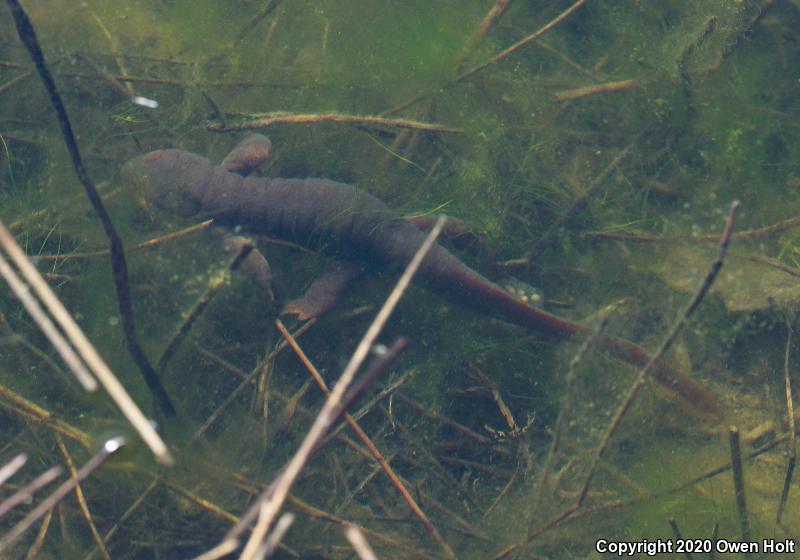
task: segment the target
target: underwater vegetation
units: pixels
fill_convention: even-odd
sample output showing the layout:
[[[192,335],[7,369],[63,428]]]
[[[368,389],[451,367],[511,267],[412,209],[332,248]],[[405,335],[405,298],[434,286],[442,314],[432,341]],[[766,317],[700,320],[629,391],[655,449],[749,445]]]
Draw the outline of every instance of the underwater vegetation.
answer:
[[[433,2],[260,0],[6,1],[0,8],[0,245],[0,419],[0,557],[40,558],[371,558],[463,558],[589,558],[618,543],[649,553],[658,539],[696,557],[712,555],[706,547],[756,543],[749,556],[766,556],[765,542],[790,549],[800,530],[795,460],[800,199],[800,4],[794,0],[659,2],[459,0]],[[417,243],[447,214],[439,242],[493,284],[578,328],[563,337],[505,322],[482,300],[458,305],[420,282],[389,298],[408,262],[351,278],[327,248],[282,235],[224,239],[207,216],[172,212],[120,172],[126,162],[163,148],[198,154],[231,172],[254,177],[323,178],[354,186],[421,228]],[[332,271],[352,284],[318,317],[287,313],[322,274]],[[225,160],[234,145],[253,132],[269,135],[268,157],[239,150]],[[638,362],[608,349],[610,336],[644,348]],[[30,312],[34,295],[56,323],[52,329]],[[75,320],[73,326],[56,311],[44,284]]]

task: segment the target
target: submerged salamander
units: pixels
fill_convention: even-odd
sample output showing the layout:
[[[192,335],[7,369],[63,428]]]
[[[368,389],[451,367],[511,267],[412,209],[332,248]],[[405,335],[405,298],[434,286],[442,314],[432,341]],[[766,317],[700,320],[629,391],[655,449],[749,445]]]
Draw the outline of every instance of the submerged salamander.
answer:
[[[304,298],[287,309],[304,319],[328,309],[335,297],[361,269],[359,263],[384,267],[402,267],[408,262],[426,237],[420,225],[396,215],[377,198],[348,184],[318,178],[298,179],[247,177],[269,154],[271,145],[266,137],[254,134],[246,137],[219,167],[197,154],[176,150],[154,151],[127,162],[122,169],[125,181],[147,200],[180,216],[213,218],[216,225],[286,240],[334,255],[346,263],[312,285]],[[542,334],[560,338],[592,334],[592,328],[556,316],[521,301],[468,267],[441,245],[435,244],[419,267],[417,279],[449,299],[487,314],[498,316]],[[705,387],[667,364],[659,363],[651,371],[658,381],[674,390],[705,416],[718,419],[722,416],[715,399]],[[598,345],[611,354],[637,367],[643,367],[650,359],[648,352],[632,341],[604,334],[598,338]]]

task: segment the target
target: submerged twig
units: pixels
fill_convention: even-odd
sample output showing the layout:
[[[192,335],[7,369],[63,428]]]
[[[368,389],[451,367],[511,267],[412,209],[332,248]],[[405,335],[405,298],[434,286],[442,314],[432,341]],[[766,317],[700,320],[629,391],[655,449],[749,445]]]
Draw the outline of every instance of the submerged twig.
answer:
[[[47,485],[58,477],[64,471],[61,467],[56,465],[50,468],[38,476],[32,481],[24,486],[0,504],[0,517],[2,517],[12,509],[22,503],[30,500],[37,491]]]
[[[211,123],[207,124],[207,130],[215,132],[225,132],[262,129],[279,124],[315,124],[326,123],[349,124],[373,128],[396,128],[418,130],[427,132],[450,133],[460,133],[464,130],[436,123],[429,123],[407,119],[398,118],[398,119],[367,115],[353,115],[338,113],[303,114],[284,112],[270,112],[268,113],[228,113],[227,117],[238,117],[246,120],[235,123]]]
[[[252,251],[254,247],[250,242],[246,242],[240,249],[228,265],[223,276],[217,275],[210,279],[206,290],[196,302],[177,331],[173,335],[168,342],[157,363],[157,369],[163,373],[166,366],[182,342],[188,334],[195,322],[215,298],[220,289],[225,285],[230,273],[236,270]]]
[[[168,464],[172,462],[172,458],[165,444],[158,434],[80,328],[47,283],[42,278],[33,264],[2,223],[0,221],[0,245],[9,255],[39,297],[47,306],[51,314],[65,333],[85,364],[91,371],[143,440],[150,448],[158,460]],[[17,294],[24,301],[31,294],[22,292]],[[0,273],[5,272],[4,261],[0,259]]]
[[[231,43],[231,47],[235,47],[244,37],[246,34],[278,7],[282,0],[268,0],[247,22],[238,33]]]
[[[557,101],[564,102],[600,94],[613,92],[626,91],[634,89],[638,87],[638,82],[634,79],[628,79],[619,81],[598,84],[556,92],[553,95]]]
[[[24,466],[28,459],[28,455],[21,452],[0,468],[0,487],[19,470],[23,466]]]
[[[339,415],[343,415],[345,421],[368,449],[409,507],[430,534],[440,545],[444,544],[437,530],[403,484],[389,463],[349,412],[349,403],[346,396],[339,407]],[[279,319],[276,326],[326,396],[330,397],[331,392],[321,375],[302,349]],[[362,383],[354,387],[349,396],[360,393],[359,385],[363,385],[363,379],[371,380],[384,369],[389,361],[394,358],[405,343],[403,338],[399,340],[400,344],[395,343],[382,359],[369,370],[362,378]],[[331,431],[338,422],[339,418],[335,416],[331,420]]]
[[[569,17],[584,5],[587,0],[578,0],[560,14],[555,18],[531,34],[484,62],[464,72],[457,77],[455,81],[461,81],[474,75],[489,66],[499,61],[543,35],[558,25]]]
[[[742,458],[740,444],[739,429],[732,425],[729,430],[729,434],[731,461],[737,511],[740,523],[741,533],[740,538],[742,542],[751,542],[749,519],[746,504]]]
[[[93,520],[83,491],[80,483],[76,483],[74,490],[79,507],[97,547],[100,553],[105,560],[110,560],[110,556],[106,548]],[[77,478],[77,471],[73,460],[60,436],[56,435],[55,437],[58,448],[64,458],[70,473],[73,478]]]
[[[555,425],[552,441],[539,475],[539,480],[537,481],[531,510],[535,512],[539,504],[550,475],[550,471],[559,451],[566,421],[569,417],[573,386],[578,366],[599,337],[602,337],[609,324],[610,316],[605,313],[600,324],[591,335],[585,339],[570,362],[568,371],[565,379],[563,392]]]
[[[495,2],[467,40],[467,47],[469,48],[485,36],[498,19],[502,16],[510,4],[512,0],[495,0]]]
[[[354,526],[348,526],[345,531],[346,536],[351,545],[358,555],[360,560],[377,560],[377,557],[363,534],[359,528]]]
[[[33,295],[29,288],[16,273],[4,257],[0,253],[0,274],[23,305],[28,313],[53,346],[86,391],[91,392],[95,391],[98,386],[96,379],[90,374],[87,368]],[[69,337],[69,332],[62,323],[65,318],[72,319],[67,312],[60,307],[60,302],[50,289],[48,284],[43,280],[34,267],[35,274],[31,276],[35,292],[46,296],[41,300],[53,312],[53,316]],[[8,245],[7,242],[10,238],[4,225],[0,221],[0,245],[14,257],[14,244]]]
[[[254,529],[250,540],[245,548],[245,552],[254,549],[268,531],[274,518],[282,506],[291,487],[299,475],[317,444],[329,431],[331,418],[335,415],[342,398],[349,387],[358,369],[368,354],[374,342],[405,291],[423,259],[433,245],[445,222],[446,218],[442,217],[417,251],[355,350],[329,397],[294,456],[267,490],[262,493],[247,513],[243,515],[241,521],[228,532],[224,540],[236,540],[253,521],[256,513],[262,510],[262,504],[268,504],[267,514],[262,514],[258,524]],[[451,550],[449,557],[454,557]]]
[[[96,454],[68,480],[63,483],[47,498],[31,511],[16,525],[0,539],[0,555],[11,546],[35,523],[69,494],[77,485],[91,474],[124,444],[124,438],[118,437],[106,441],[101,450]]]
[[[170,416],[175,414],[175,410],[168,395],[159,378],[138,342],[128,280],[128,274],[123,245],[95,186],[84,167],[80,153],[65,106],[46,63],[32,23],[18,0],[7,0],[13,16],[19,36],[29,53],[41,78],[57,116],[74,170],[103,226],[111,248],[113,275],[126,347],[155,398],[161,411]],[[165,461],[168,454],[164,445],[161,453],[156,455]],[[155,443],[152,437],[153,432],[149,437],[151,445]]]
[[[723,232],[718,257],[712,264],[707,275],[683,312],[674,323],[666,336],[648,362],[639,372],[612,418],[595,453],[581,493],[576,505],[580,507],[585,501],[600,459],[608,447],[611,439],[617,429],[639,390],[643,386],[655,364],[672,345],[687,321],[696,310],[715,280],[723,264],[728,248],[733,230],[733,223],[736,210],[740,204],[735,200],[731,205]]]
[[[789,372],[789,361],[792,337],[795,328],[800,317],[800,311],[797,311],[794,318],[788,325],[788,330],[784,356],[784,383],[786,404],[789,427],[788,459],[784,483],[776,516],[776,522],[781,524],[781,518],[787,501],[790,488],[797,459],[796,422],[794,411],[791,380]]]

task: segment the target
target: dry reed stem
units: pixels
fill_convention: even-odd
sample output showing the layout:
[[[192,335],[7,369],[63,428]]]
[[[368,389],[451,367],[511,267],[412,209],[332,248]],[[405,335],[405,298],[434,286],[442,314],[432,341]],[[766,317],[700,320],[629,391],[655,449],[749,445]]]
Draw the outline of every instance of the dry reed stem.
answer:
[[[737,427],[731,426],[729,429],[729,435],[732,473],[733,478],[737,511],[739,519],[741,531],[740,540],[743,542],[751,542],[750,525],[746,503],[744,479],[739,431]]]
[[[88,526],[93,539],[100,553],[105,560],[110,560],[110,556],[104,545],[102,538],[95,525],[90,511],[80,484],[76,482],[74,490],[81,512]],[[55,437],[58,448],[65,460],[69,471],[72,478],[77,479],[77,471],[74,463],[61,437],[57,433]]]
[[[272,555],[295,520],[295,514],[288,512],[282,515],[278,520],[272,533],[265,538],[251,560],[262,560]],[[243,553],[242,560],[250,560],[245,558]],[[266,507],[266,504],[263,504],[262,509]]]
[[[0,245],[9,255],[33,289],[45,305],[80,355],[84,363],[92,372],[100,383],[159,461],[166,464],[171,464],[173,460],[165,444],[155,430],[77,324],[4,225],[0,221]],[[0,260],[0,273],[2,273],[4,261]]]
[[[32,481],[24,486],[0,504],[0,517],[2,517],[16,506],[31,499],[36,492],[60,476],[63,470],[60,466],[53,466],[38,476]]]
[[[648,362],[638,373],[636,378],[610,421],[599,446],[592,460],[591,466],[579,498],[576,505],[581,508],[586,498],[599,461],[608,447],[612,437],[621,423],[622,419],[632,403],[639,390],[647,380],[650,371],[656,363],[671,346],[687,321],[695,311],[714,282],[723,264],[731,238],[735,213],[739,205],[738,201],[734,201],[731,205],[723,232],[718,258],[712,263],[708,273],[685,309],[671,327],[668,333]]]
[[[0,253],[0,274],[23,305],[28,313],[67,365],[75,377],[86,391],[91,392],[95,391],[99,385],[95,379],[67,341],[53,323],[39,304],[27,286]],[[0,221],[0,243],[8,252],[8,247],[4,245],[3,225]],[[49,288],[45,280],[36,271],[36,276],[39,281]],[[49,303],[43,300],[46,306]],[[57,299],[53,294],[53,299]]]
[[[796,426],[796,422],[793,403],[791,379],[789,371],[792,336],[795,328],[800,317],[800,311],[797,311],[793,320],[787,325],[788,329],[784,355],[784,384],[786,404],[789,426],[789,434],[790,438],[789,443],[787,467],[782,491],[776,515],[776,523],[780,524],[782,515],[787,501],[797,457]]]
[[[377,447],[363,430],[350,413],[344,413],[344,420],[370,452],[413,513],[417,517],[434,540],[444,549],[446,554],[449,548],[435,527],[410,493]],[[324,394],[329,398],[331,392],[322,376],[299,345],[293,338],[280,320],[275,321],[276,326]],[[332,424],[337,423],[332,419]],[[347,410],[343,405],[342,409]]]
[[[578,99],[595,95],[613,92],[627,91],[638,88],[638,81],[633,79],[624,80],[592,85],[573,89],[556,92],[553,95],[557,101],[564,102]]]
[[[348,540],[357,554],[360,560],[377,560],[377,557],[363,534],[358,527],[352,525],[345,528],[345,535]]]
[[[2,467],[0,470],[0,487],[17,472],[23,466],[24,466],[28,459],[28,455],[24,453],[19,453]]]
[[[463,133],[462,129],[455,128],[436,123],[429,123],[407,119],[398,119],[367,115],[353,115],[338,113],[300,114],[287,112],[249,113],[230,113],[226,115],[246,119],[239,123],[219,124],[211,123],[206,126],[207,130],[215,132],[225,132],[262,129],[281,124],[297,124],[301,125],[326,123],[349,124],[375,128],[397,128],[439,133]]]
[[[28,529],[66,497],[82,481],[90,475],[124,444],[124,438],[118,437],[106,441],[101,450],[79,469],[75,475],[63,483],[47,498],[31,511],[17,524],[0,539],[0,556],[19,539]]]
[[[293,495],[289,495],[287,501],[295,508],[301,512],[308,515],[313,518],[335,523],[343,527],[350,526],[354,524],[336,515],[331,514],[309,504]],[[404,543],[396,540],[392,537],[371,529],[359,525],[359,529],[373,540],[422,558],[430,559],[432,554],[415,549]]]
[[[251,511],[261,511],[261,503],[267,503],[268,507],[253,530],[250,539],[245,547],[243,554],[251,554],[264,537],[285,500],[291,487],[304,467],[319,440],[323,438],[331,427],[329,422],[336,414],[340,402],[351,383],[358,369],[368,354],[377,337],[410,283],[411,279],[442,229],[446,220],[443,215],[415,254],[355,350],[329,397],[326,401],[296,453],[281,472],[273,483],[257,500],[249,512],[243,516],[244,523],[238,524],[226,535],[226,539],[236,539],[247,527],[254,517]],[[453,557],[452,551],[448,556]]]

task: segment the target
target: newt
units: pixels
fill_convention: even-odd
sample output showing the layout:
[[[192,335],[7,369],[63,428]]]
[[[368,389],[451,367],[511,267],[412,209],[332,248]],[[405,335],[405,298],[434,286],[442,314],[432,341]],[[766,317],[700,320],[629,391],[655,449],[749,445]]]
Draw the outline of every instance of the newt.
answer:
[[[123,177],[127,185],[148,202],[184,218],[213,218],[215,224],[228,229],[280,239],[336,256],[340,265],[313,283],[303,297],[288,304],[284,311],[305,319],[326,312],[349,282],[370,267],[399,268],[408,263],[425,238],[424,228],[430,220],[410,220],[398,216],[376,197],[351,185],[322,178],[276,178],[247,176],[269,156],[271,145],[267,138],[256,133],[244,138],[219,167],[198,154],[174,149],[154,151],[128,161],[123,167]],[[499,317],[546,336],[562,339],[594,333],[592,328],[555,315],[520,300],[469,267],[438,242],[423,260],[415,279],[454,302],[492,316]],[[694,411],[707,418],[719,420],[722,416],[717,400],[704,385],[661,360],[652,370],[653,377],[688,402]],[[605,334],[597,338],[598,347],[637,368],[644,367],[651,355],[642,347],[627,339]],[[463,233],[456,222],[455,231]]]

